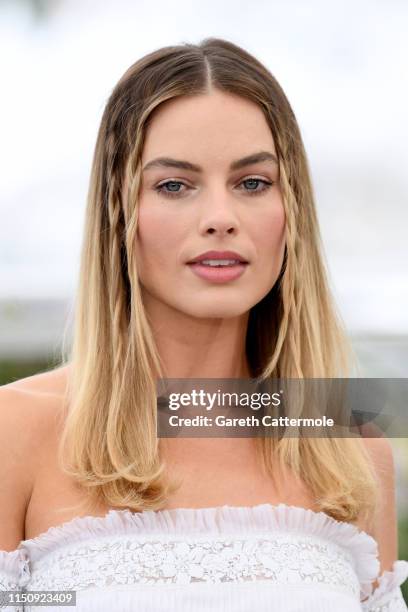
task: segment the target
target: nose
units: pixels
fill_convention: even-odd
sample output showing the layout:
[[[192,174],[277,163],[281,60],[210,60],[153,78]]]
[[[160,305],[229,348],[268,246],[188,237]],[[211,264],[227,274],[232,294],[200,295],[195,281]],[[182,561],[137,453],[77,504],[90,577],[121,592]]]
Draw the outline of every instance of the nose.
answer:
[[[199,227],[200,234],[217,234],[221,236],[229,234],[234,234],[238,232],[239,228],[239,222],[236,210],[233,209],[236,204],[225,192],[219,191],[211,196],[203,203]]]

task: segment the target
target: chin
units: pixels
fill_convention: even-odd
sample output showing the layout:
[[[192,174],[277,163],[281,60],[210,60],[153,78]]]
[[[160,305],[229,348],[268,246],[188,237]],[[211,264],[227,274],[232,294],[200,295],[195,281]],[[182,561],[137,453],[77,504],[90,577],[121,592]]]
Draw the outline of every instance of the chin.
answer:
[[[204,300],[199,303],[195,304],[190,303],[189,305],[184,308],[179,308],[186,314],[198,318],[231,318],[243,315],[250,310],[251,306],[250,304],[247,305],[242,303],[242,301],[229,304],[227,300],[215,302],[214,301],[206,303]]]

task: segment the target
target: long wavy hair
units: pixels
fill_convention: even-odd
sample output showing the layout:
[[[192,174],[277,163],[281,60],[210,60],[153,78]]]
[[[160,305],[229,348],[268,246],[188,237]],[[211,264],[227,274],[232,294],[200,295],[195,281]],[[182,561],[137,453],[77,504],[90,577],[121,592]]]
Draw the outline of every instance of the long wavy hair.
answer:
[[[286,218],[286,248],[280,277],[266,297],[251,309],[248,322],[246,350],[252,376],[264,378],[334,378],[349,375],[353,353],[333,303],[327,277],[307,160],[295,115],[280,85],[264,65],[240,47],[224,39],[208,38],[197,45],[188,43],[161,48],[141,58],[125,72],[108,99],[99,128],[90,180],[72,346],[62,360],[70,366],[59,458],[63,470],[74,478],[97,504],[136,511],[164,508],[172,483],[168,482],[157,436],[156,377],[162,375],[162,365],[142,301],[135,247],[138,218],[138,195],[141,182],[141,160],[146,128],[156,109],[167,100],[208,93],[215,89],[241,96],[257,104],[264,114],[275,143],[279,164],[279,177]],[[274,477],[276,466],[289,467],[309,488],[319,509],[338,520],[353,521],[376,507],[376,476],[361,438],[289,438],[257,440],[261,465]]]

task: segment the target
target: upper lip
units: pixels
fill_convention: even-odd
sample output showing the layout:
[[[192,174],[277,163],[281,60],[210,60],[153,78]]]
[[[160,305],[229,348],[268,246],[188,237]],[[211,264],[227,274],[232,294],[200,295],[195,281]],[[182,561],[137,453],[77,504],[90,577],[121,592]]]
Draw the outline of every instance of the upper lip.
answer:
[[[194,257],[186,263],[196,263],[204,260],[213,259],[218,259],[222,260],[224,259],[231,260],[237,260],[244,263],[248,263],[248,261],[242,256],[240,254],[233,251],[219,251],[211,250],[213,251],[208,251]]]

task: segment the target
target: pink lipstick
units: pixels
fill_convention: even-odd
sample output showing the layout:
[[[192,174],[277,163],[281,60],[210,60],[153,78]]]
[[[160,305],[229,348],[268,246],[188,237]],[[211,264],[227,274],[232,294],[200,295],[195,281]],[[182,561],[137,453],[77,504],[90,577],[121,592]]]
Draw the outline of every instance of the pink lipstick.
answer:
[[[187,263],[193,272],[198,276],[206,280],[217,283],[221,283],[230,281],[240,277],[244,272],[248,263],[246,259],[238,253],[231,251],[208,251],[195,257]]]

